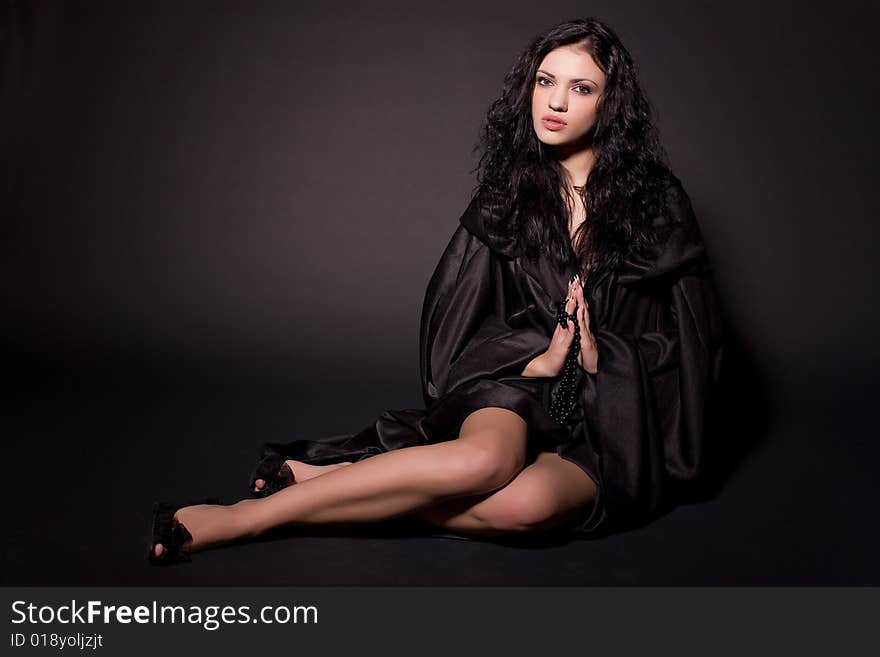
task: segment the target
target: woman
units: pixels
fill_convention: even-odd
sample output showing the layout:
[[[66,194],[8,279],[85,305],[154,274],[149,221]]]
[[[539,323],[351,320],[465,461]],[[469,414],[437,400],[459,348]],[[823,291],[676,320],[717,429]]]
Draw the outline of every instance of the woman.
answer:
[[[428,284],[421,316],[420,353],[424,409],[386,411],[361,433],[279,444],[268,443],[249,483],[253,497],[234,504],[156,505],[149,557],[154,564],[174,563],[201,549],[263,534],[273,527],[290,524],[370,522],[410,514],[461,537],[558,530],[587,536],[649,518],[705,470],[704,432],[712,388],[720,364],[722,327],[710,268],[688,196],[667,165],[629,54],[614,33],[598,19],[566,21],[535,39],[507,75],[502,95],[491,105],[482,137],[478,188]]]

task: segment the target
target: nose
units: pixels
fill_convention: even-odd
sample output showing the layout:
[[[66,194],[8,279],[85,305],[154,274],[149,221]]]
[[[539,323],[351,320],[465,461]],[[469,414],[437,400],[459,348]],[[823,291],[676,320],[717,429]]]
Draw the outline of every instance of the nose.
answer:
[[[552,109],[557,112],[566,110],[567,102],[567,90],[560,85],[554,89],[549,98],[549,104]]]

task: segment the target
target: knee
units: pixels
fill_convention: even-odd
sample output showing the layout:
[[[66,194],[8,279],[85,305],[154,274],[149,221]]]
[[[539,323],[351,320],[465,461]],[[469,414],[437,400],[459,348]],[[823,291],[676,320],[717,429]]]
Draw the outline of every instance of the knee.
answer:
[[[454,463],[454,476],[461,486],[460,492],[476,494],[495,490],[507,484],[523,467],[525,463],[525,455],[510,446],[506,446],[502,444],[496,449],[470,445],[459,445]]]
[[[496,530],[511,532],[525,532],[549,529],[559,521],[561,506],[553,493],[545,485],[533,485],[522,482],[509,490],[505,489],[489,504],[475,506],[472,511],[476,518],[485,525]]]

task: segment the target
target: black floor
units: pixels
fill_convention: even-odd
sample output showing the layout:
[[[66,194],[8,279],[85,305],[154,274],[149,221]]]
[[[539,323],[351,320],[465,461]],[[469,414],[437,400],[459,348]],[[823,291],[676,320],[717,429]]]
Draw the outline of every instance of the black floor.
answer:
[[[205,378],[205,386],[178,380],[139,389],[106,381],[83,388],[62,382],[8,401],[3,431],[7,453],[2,481],[6,500],[2,574],[4,585],[697,585],[878,585],[880,544],[874,507],[878,489],[875,471],[880,454],[869,416],[873,411],[871,398],[850,400],[850,406],[805,402],[767,419],[720,493],[709,501],[681,506],[646,527],[594,540],[576,540],[559,544],[509,544],[435,537],[406,520],[352,528],[349,532],[296,530],[261,541],[197,554],[191,563],[164,569],[150,567],[145,558],[153,500],[218,496],[229,502],[242,498],[247,476],[263,441],[303,435],[321,436],[358,430],[383,409],[417,405],[410,383],[363,386],[363,382],[339,382],[356,403],[334,404],[330,390],[313,382],[301,388],[239,380],[221,383]]]

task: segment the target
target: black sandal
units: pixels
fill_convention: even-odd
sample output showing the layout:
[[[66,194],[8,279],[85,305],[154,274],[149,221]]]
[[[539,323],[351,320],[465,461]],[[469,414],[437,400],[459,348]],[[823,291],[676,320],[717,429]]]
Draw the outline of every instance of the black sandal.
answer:
[[[152,541],[149,548],[148,559],[153,566],[164,566],[182,562],[190,561],[190,547],[192,543],[192,536],[185,526],[175,519],[174,514],[182,507],[204,504],[212,504],[219,505],[223,502],[216,497],[179,504],[174,504],[163,502],[155,502],[152,519]],[[156,556],[155,547],[157,543],[162,543],[163,551],[161,555]]]
[[[296,483],[296,479],[290,466],[286,464],[286,457],[275,453],[264,454],[251,473],[249,493],[256,498],[264,498]],[[263,479],[265,483],[262,489],[256,490],[255,479]]]

